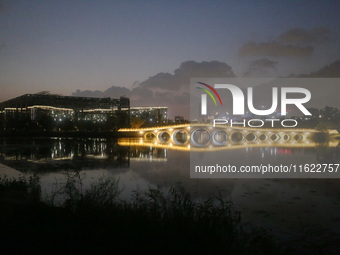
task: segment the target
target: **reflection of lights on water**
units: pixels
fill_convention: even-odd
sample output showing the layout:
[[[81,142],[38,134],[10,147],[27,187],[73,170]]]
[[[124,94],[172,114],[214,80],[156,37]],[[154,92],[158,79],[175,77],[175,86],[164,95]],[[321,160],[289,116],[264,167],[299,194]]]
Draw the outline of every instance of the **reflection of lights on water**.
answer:
[[[279,149],[277,150],[277,154],[289,155],[292,154],[292,150],[287,148],[285,149]]]

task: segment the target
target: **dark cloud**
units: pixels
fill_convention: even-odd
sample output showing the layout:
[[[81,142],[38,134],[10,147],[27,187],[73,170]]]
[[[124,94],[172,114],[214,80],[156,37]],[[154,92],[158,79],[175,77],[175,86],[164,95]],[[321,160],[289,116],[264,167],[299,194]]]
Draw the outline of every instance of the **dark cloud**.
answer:
[[[186,61],[188,62],[183,62],[180,66],[180,68],[175,70],[175,76],[178,77],[190,78],[191,77],[235,77],[235,75],[232,70],[232,69],[228,64],[221,62],[217,61],[205,62],[200,62],[200,63],[193,61]]]
[[[122,96],[126,96],[127,97],[131,95],[131,91],[128,89],[124,87],[113,86],[104,91],[94,90],[96,91],[86,90],[83,91],[79,90],[75,91],[77,92],[72,93],[72,96],[87,97],[99,97],[97,98],[107,97],[118,98]]]
[[[124,87],[113,86],[111,87],[104,92],[107,96],[108,95],[112,97],[116,97],[125,96],[127,97],[130,96],[131,92],[130,90]]]
[[[251,76],[255,77],[260,76],[262,77],[270,75],[272,72],[273,71],[277,69],[277,62],[271,60],[267,58],[263,58],[261,59],[255,60],[250,63],[248,69],[249,70],[245,72],[244,76]]]
[[[309,30],[299,28],[295,28],[285,32],[272,41],[255,43],[256,42],[250,42],[243,45],[239,50],[239,54],[242,56],[259,56],[280,57],[284,56],[295,57],[301,57],[310,55],[313,53],[315,45],[316,44],[330,40],[331,31],[326,28],[320,28]]]
[[[140,84],[141,87],[156,88],[161,88],[165,89],[172,90],[178,89],[181,85],[180,83],[176,82],[175,81],[175,76],[169,73],[159,73],[154,76],[150,77],[145,81],[141,83]]]
[[[235,77],[231,67],[227,64],[219,61],[203,62],[188,61],[182,63],[179,68],[174,71],[174,74],[166,73],[159,73],[154,76],[150,77],[139,85],[144,88],[152,88],[164,90],[178,90],[184,86],[189,84],[191,77]]]
[[[130,98],[132,106],[165,106],[169,107],[169,116],[182,115],[188,118],[189,114],[189,89],[190,77],[235,77],[231,67],[225,63],[215,61],[198,63],[193,61],[188,61],[181,64],[179,68],[174,71],[174,74],[162,73],[155,75],[140,83],[135,83],[132,89],[123,87],[113,86],[104,91],[95,90],[95,91],[86,90],[84,91],[78,90],[71,95],[76,96],[101,97],[108,97],[117,98],[121,96],[126,96]],[[276,70],[278,63],[267,58],[263,58],[252,61],[249,65],[249,69],[245,76],[265,76]],[[315,72],[305,75],[294,76],[296,77],[340,77],[340,61],[336,61]]]
[[[249,68],[273,68],[275,69],[277,65],[277,62],[271,60],[266,58],[261,58],[263,59],[254,60],[256,61],[251,62],[249,66],[251,67]]]
[[[297,77],[304,77],[323,78],[340,78],[340,60],[338,60],[336,61],[323,67],[317,71],[311,73],[307,75],[301,75]]]
[[[174,99],[173,97],[173,93],[169,92],[155,92],[155,97],[158,98],[163,99],[165,98],[170,99]]]
[[[306,78],[306,87],[311,93],[313,99],[306,103],[306,107],[323,108],[326,106],[340,108],[340,102],[338,93],[339,89],[339,85],[333,81],[327,81],[327,79],[313,79],[316,78],[340,78],[340,59],[334,62],[321,68],[317,71],[310,73],[306,75],[298,75],[290,76],[290,78]],[[270,94],[275,83],[275,87],[282,88],[283,86],[287,86],[287,84],[282,82],[278,82],[274,78],[273,80],[262,84],[258,86],[254,89],[254,101],[258,106],[263,105],[267,108],[271,105],[272,101]],[[293,114],[298,113],[297,109],[294,110],[295,106],[293,109]]]
[[[330,35],[331,31],[329,29],[325,28],[319,28],[311,30],[306,30],[298,28],[296,28],[288,31],[278,37],[278,41],[282,43],[318,43],[322,42],[327,41],[330,39]]]
[[[284,56],[299,57],[311,55],[314,49],[312,46],[299,46],[288,44],[290,45],[284,45],[277,42],[267,42],[263,43],[248,43],[242,46],[239,50],[239,54],[242,56],[266,56],[277,57]]]
[[[135,82],[132,89],[121,87],[113,86],[104,91],[92,91],[86,90],[84,91],[78,90],[72,94],[73,96],[104,97],[108,97],[117,98],[121,96],[126,96],[130,98],[131,104],[133,106],[168,106],[170,115],[182,115],[188,118],[189,114],[189,86],[191,77],[235,77],[231,67],[225,63],[216,61],[206,62],[187,61],[182,63],[179,68],[174,71],[174,74],[166,73],[159,73],[140,83]]]
[[[149,105],[153,102],[154,94],[150,89],[139,87],[135,87],[137,88],[132,89],[131,94],[131,100],[135,102],[144,103],[141,106]]]

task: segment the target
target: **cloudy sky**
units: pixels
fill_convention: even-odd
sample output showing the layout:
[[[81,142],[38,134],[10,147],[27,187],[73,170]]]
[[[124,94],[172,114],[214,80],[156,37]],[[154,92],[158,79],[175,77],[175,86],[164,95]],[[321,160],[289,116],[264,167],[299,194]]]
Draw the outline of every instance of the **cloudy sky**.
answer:
[[[169,107],[170,117],[181,113],[188,99],[189,77],[273,77],[317,73],[320,69],[329,67],[339,72],[340,48],[340,2],[331,0],[307,1],[218,1],[191,0],[185,1],[140,0],[130,1],[100,0],[96,1],[64,0],[0,0],[0,102],[22,94],[43,91],[59,94],[80,96],[115,97],[125,95],[130,97],[133,105],[165,105]]]

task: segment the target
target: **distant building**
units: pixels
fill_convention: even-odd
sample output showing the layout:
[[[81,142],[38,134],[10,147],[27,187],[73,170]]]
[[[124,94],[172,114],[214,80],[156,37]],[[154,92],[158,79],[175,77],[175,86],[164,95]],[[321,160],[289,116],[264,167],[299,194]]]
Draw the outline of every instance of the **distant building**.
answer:
[[[174,120],[176,124],[177,123],[184,123],[185,120],[183,116],[175,116]]]
[[[167,124],[168,122],[168,108],[166,107],[131,107],[130,110],[130,115],[131,119],[137,118],[145,120],[145,124],[149,125],[160,124]]]
[[[44,131],[70,130],[103,131],[114,130],[123,127],[128,127],[130,123],[130,119],[129,115],[130,109],[130,102],[129,98],[121,97],[119,99],[82,97],[54,95],[45,92],[36,94],[26,94],[0,103],[0,120],[2,129],[7,130],[35,129],[40,128]]]

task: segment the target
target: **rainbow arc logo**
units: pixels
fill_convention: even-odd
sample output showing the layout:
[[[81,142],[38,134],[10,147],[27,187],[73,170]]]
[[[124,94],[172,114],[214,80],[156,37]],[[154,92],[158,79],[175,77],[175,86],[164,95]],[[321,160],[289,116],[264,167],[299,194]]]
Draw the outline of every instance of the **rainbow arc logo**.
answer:
[[[196,88],[201,90],[207,93],[213,101],[215,105],[217,105],[217,101],[215,97],[216,96],[221,106],[223,105],[222,99],[221,98],[218,92],[211,86],[205,83],[199,82],[197,82],[197,83],[202,85],[206,87],[206,88],[196,87]],[[212,91],[215,95],[215,96],[210,92]],[[206,89],[207,87],[209,89]]]

